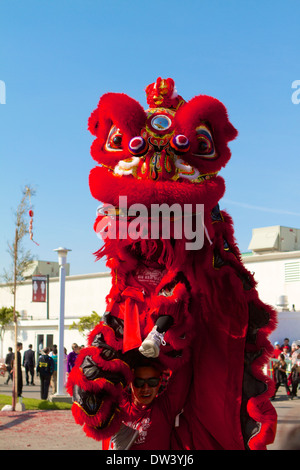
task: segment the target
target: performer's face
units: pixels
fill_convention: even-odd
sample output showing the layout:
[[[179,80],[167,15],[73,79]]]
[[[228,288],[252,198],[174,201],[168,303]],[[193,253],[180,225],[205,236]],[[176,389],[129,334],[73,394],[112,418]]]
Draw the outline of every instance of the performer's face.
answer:
[[[159,371],[152,367],[137,367],[134,372],[134,379],[131,385],[133,396],[133,400],[135,404],[145,405],[149,405],[153,401],[156,396],[160,386],[161,382],[161,375]]]

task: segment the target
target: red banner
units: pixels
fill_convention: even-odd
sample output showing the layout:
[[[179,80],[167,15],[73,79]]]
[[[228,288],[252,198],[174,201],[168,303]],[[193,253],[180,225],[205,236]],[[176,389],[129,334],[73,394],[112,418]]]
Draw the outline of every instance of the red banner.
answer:
[[[46,302],[47,298],[47,277],[45,276],[33,276],[32,279],[32,301],[35,302]]]

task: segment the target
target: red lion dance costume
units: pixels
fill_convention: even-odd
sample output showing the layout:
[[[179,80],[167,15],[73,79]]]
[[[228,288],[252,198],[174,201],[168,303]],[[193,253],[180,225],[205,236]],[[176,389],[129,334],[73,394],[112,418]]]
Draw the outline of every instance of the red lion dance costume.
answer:
[[[100,165],[91,170],[89,182],[92,196],[104,204],[95,222],[95,230],[105,235],[116,230],[117,236],[104,236],[104,246],[97,252],[97,259],[105,255],[112,275],[112,286],[107,298],[107,310],[102,320],[89,335],[88,346],[82,350],[69,377],[67,389],[73,397],[73,416],[87,434],[97,440],[105,439],[117,432],[122,422],[121,402],[123,391],[132,378],[129,355],[138,348],[161,316],[167,315],[174,321],[164,336],[164,345],[160,347],[159,361],[172,372],[187,361],[192,364],[193,376],[188,397],[172,445],[173,449],[216,450],[259,450],[273,442],[276,428],[276,412],[269,400],[273,393],[273,383],[262,371],[272,351],[268,336],[276,324],[275,311],[260,300],[252,274],[245,269],[234,237],[233,224],[229,215],[219,209],[218,202],[225,193],[225,183],[218,173],[231,157],[228,142],[237,137],[237,131],[229,121],[226,109],[220,100],[201,94],[186,102],[178,95],[172,79],[159,79],[146,88],[148,108],[146,112],[140,104],[125,94],[109,93],[102,96],[88,123],[89,130],[96,138],[91,147],[91,155]],[[120,206],[120,196],[125,197],[128,209],[138,202],[150,210],[151,204],[165,204],[191,208],[190,219],[196,218],[197,204],[203,204],[203,246],[197,249],[187,249],[187,236],[176,237],[174,216],[169,238],[160,235],[154,239],[144,236],[153,219],[140,219],[134,232],[130,226],[135,219]]]

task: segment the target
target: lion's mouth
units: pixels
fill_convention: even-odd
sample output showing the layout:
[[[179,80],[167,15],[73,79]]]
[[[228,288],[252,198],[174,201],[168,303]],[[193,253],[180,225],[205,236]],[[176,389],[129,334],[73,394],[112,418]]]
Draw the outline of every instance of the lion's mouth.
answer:
[[[181,158],[174,158],[167,154],[163,155],[157,152],[149,157],[132,157],[119,161],[113,169],[107,168],[111,170],[115,176],[131,176],[137,179],[159,180],[172,181],[187,181],[191,183],[200,183],[213,177],[216,176],[217,172],[203,174],[196,168],[195,168],[186,162]]]

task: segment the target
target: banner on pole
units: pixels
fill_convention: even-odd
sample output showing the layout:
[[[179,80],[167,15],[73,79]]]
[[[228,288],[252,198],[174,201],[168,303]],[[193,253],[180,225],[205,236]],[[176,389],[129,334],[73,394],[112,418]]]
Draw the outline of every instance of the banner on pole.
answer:
[[[47,276],[32,276],[32,301],[35,302],[46,302],[47,298]]]

